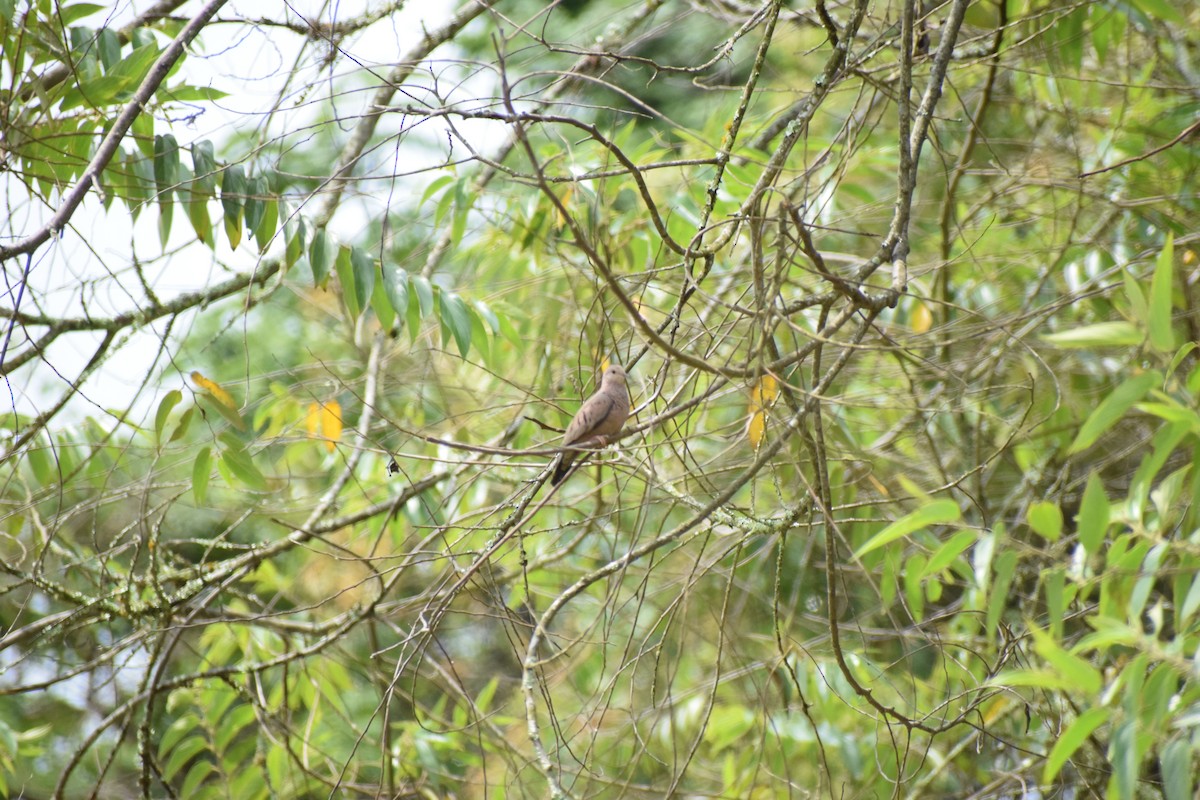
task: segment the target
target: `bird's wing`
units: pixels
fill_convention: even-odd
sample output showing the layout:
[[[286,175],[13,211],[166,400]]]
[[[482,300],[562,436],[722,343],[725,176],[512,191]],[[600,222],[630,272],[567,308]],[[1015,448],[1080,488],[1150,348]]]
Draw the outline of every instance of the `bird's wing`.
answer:
[[[569,426],[564,437],[564,445],[571,445],[587,438],[595,432],[607,419],[611,413],[616,401],[610,394],[597,393],[585,402]]]

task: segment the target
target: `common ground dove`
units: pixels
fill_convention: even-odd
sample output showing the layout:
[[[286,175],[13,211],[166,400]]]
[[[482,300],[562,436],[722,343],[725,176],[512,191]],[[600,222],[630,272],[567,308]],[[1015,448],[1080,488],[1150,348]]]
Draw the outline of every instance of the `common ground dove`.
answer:
[[[601,446],[607,443],[607,438],[620,431],[630,414],[630,401],[626,381],[626,374],[622,367],[614,364],[604,371],[599,389],[584,402],[567,428],[562,441],[563,446]],[[572,464],[579,454],[579,451],[564,451],[551,479],[551,485],[558,485],[568,473]]]

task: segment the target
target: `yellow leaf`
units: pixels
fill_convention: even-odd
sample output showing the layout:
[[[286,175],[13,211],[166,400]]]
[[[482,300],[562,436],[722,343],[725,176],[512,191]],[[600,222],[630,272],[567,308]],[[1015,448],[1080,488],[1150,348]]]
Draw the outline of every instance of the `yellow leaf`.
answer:
[[[759,448],[765,436],[766,420],[766,412],[778,396],[778,382],[772,375],[764,375],[751,389],[751,397],[749,405],[750,417],[747,424],[746,433],[748,440],[755,449]]]
[[[306,428],[310,438],[325,440],[326,448],[331,451],[335,448],[335,442],[339,440],[343,429],[340,405],[335,399],[325,403],[314,402],[309,405],[305,421]]]
[[[764,410],[770,407],[778,395],[778,382],[772,375],[764,375],[751,391],[751,411]]]
[[[877,479],[874,475],[869,473],[867,477],[868,480],[881,495],[881,496],[890,498],[890,492],[886,486]]]
[[[561,200],[561,207],[556,207],[556,219],[558,227],[561,228],[566,225],[567,219],[561,209],[569,205],[574,188],[568,185]]]
[[[766,416],[764,411],[757,411],[751,415],[747,428],[746,434],[748,439],[752,446],[757,450],[760,446],[764,438],[766,421]]]
[[[334,400],[323,405],[322,422],[322,430],[327,439],[327,449],[333,451],[334,443],[340,439],[343,427],[340,404]]]
[[[237,410],[237,406],[232,396],[225,389],[215,382],[205,377],[198,371],[193,371],[190,376],[194,383],[203,390],[207,392],[215,399],[223,405],[232,410]]]
[[[919,334],[927,333],[931,328],[933,323],[932,315],[928,307],[923,302],[917,301],[910,315],[910,325],[913,332]]]

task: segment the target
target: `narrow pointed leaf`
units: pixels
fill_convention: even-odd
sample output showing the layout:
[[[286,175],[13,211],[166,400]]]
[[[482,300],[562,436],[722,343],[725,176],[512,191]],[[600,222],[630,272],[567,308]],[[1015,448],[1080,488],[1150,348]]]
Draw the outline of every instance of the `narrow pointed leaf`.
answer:
[[[358,308],[365,309],[369,302],[374,287],[376,269],[374,259],[362,248],[354,247],[351,252],[351,264],[354,276],[354,288]]]
[[[193,464],[192,481],[193,498],[196,506],[202,506],[206,499],[211,469],[211,450],[210,446],[204,446],[200,450]]]
[[[958,520],[961,516],[961,510],[955,501],[948,499],[934,501],[904,516],[888,525],[859,548],[854,555],[856,559],[891,542],[934,524],[942,524]]]
[[[309,250],[309,261],[315,286],[320,287],[324,285],[329,273],[330,263],[330,251],[326,232],[323,227],[314,234]]]
[[[1089,476],[1081,503],[1080,511],[1077,517],[1077,528],[1080,542],[1089,555],[1096,555],[1102,543],[1110,521],[1110,505],[1098,475],[1094,471]]]
[[[1068,451],[1069,454],[1077,453],[1091,446],[1102,435],[1106,432],[1136,403],[1140,401],[1151,388],[1161,382],[1161,375],[1156,372],[1147,372],[1131,378],[1111,391],[1092,412],[1083,424]]]
[[[1150,344],[1157,350],[1164,353],[1172,351],[1175,347],[1175,340],[1172,327],[1172,298],[1174,266],[1173,262],[1174,256],[1173,235],[1168,235],[1165,245],[1158,255],[1152,280],[1147,322]]]
[[[173,389],[166,394],[160,402],[156,412],[155,423],[155,434],[156,438],[161,440],[162,432],[172,409],[182,400],[182,392],[177,389]]]
[[[236,249],[241,240],[242,234],[242,220],[244,196],[246,189],[246,183],[243,168],[236,164],[228,167],[223,174],[221,188],[221,201],[223,209],[224,225],[227,238],[231,249]]]

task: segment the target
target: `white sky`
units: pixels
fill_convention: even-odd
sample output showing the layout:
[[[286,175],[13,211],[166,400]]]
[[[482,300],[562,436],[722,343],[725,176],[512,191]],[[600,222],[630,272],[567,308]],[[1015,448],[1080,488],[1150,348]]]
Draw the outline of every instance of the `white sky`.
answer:
[[[222,145],[237,134],[268,143],[280,133],[301,131],[328,108],[332,95],[345,87],[345,72],[358,64],[386,74],[396,59],[418,41],[424,30],[441,24],[453,10],[448,3],[429,0],[404,4],[403,10],[373,25],[366,33],[341,43],[346,56],[336,60],[337,75],[318,61],[322,54],[318,47],[300,54],[301,37],[274,27],[213,23],[202,32],[199,47],[193,46],[181,72],[192,85],[209,85],[229,94],[191,120],[171,126],[182,147],[205,138],[213,140],[220,160]],[[63,237],[39,248],[21,309],[28,313],[108,316],[145,304],[145,295],[131,269],[134,258],[150,262],[162,252],[157,233],[158,208],[147,208],[134,224],[125,206],[116,201],[107,213],[93,192],[77,211]],[[229,278],[229,268],[247,270],[254,265],[256,247],[243,243],[236,255],[228,249],[215,202],[209,205],[218,241],[216,252],[189,242],[194,236],[183,209],[176,205],[168,259],[153,261],[146,277],[161,300]],[[61,336],[43,358],[10,375],[11,385],[0,388],[0,406],[33,415],[62,394],[92,354],[101,337],[86,333]],[[133,401],[160,345],[161,328],[140,331],[84,385],[83,398],[68,408],[67,420],[98,414],[101,408],[122,409]],[[328,4],[303,1],[290,3],[231,2],[222,9],[219,19],[257,19],[299,13],[330,19],[331,8],[339,19],[351,18],[366,4],[358,0]],[[13,216],[2,235],[19,238],[36,228],[54,209],[23,204],[24,186],[9,172],[0,185]],[[329,231],[351,236],[366,226],[363,206],[345,202]],[[371,96],[368,90],[337,96],[334,107],[348,131]],[[112,24],[118,26],[149,5],[148,1],[117,5]],[[155,386],[137,398],[135,419],[154,407],[161,392]],[[15,288],[24,260],[4,263],[6,280]],[[8,353],[18,353],[26,337],[16,329]],[[267,130],[265,112],[285,97]],[[195,1],[180,8],[181,15],[193,14],[201,5]],[[0,294],[0,303],[12,308],[14,294]],[[176,339],[191,321],[184,318],[173,333]],[[82,20],[84,24],[99,25],[99,17]],[[160,119],[156,132],[168,130]]]

